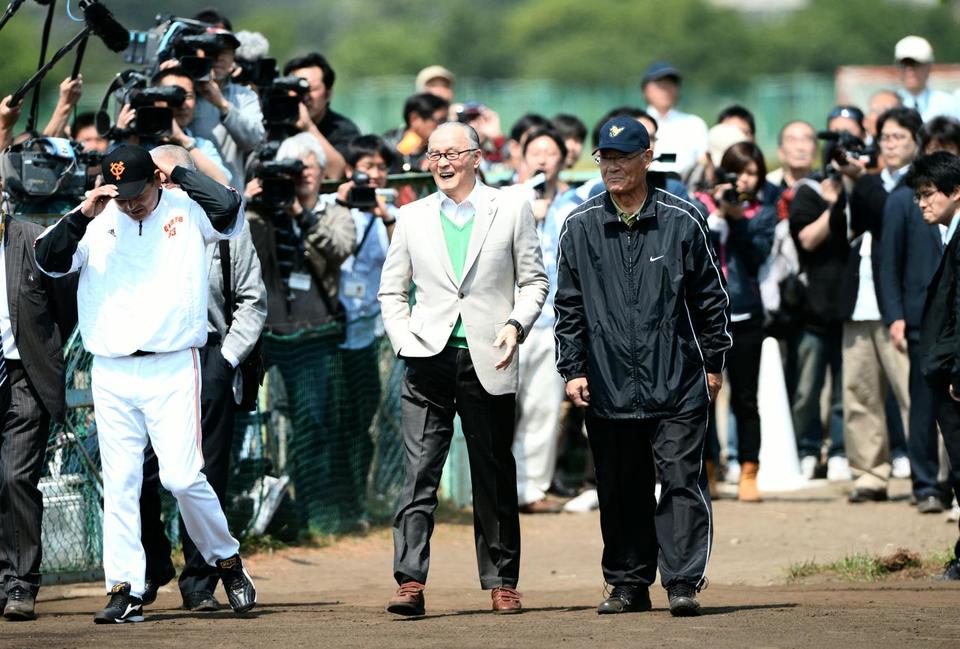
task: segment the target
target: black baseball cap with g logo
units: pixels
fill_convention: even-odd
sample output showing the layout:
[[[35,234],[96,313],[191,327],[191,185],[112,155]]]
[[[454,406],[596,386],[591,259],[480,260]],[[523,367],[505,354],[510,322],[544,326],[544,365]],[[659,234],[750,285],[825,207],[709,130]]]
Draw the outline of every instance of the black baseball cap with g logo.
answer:
[[[121,145],[106,155],[101,161],[101,171],[103,178],[103,184],[111,184],[116,186],[118,191],[117,199],[128,200],[137,197],[142,193],[148,182],[152,181],[156,167],[155,163],[147,150],[141,147],[132,145]]]

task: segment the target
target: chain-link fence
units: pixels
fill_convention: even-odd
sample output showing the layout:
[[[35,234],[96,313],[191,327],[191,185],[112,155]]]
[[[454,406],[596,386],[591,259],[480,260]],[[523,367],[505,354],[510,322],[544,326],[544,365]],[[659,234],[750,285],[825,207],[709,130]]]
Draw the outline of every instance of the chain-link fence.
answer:
[[[399,400],[402,368],[384,337],[362,350],[341,350],[343,325],[331,324],[290,336],[264,335],[264,350],[270,368],[262,390],[258,412],[237,416],[226,510],[232,531],[242,537],[268,535],[277,540],[294,543],[306,533],[339,534],[390,521],[403,480],[403,447],[400,429]],[[73,334],[67,348],[68,417],[65,425],[52,428],[41,486],[45,508],[42,534],[44,553],[42,569],[46,581],[92,578],[100,568],[102,541],[102,502],[99,455],[89,382],[91,357],[83,349],[78,333]],[[166,493],[164,510],[171,541],[177,542],[176,505]]]

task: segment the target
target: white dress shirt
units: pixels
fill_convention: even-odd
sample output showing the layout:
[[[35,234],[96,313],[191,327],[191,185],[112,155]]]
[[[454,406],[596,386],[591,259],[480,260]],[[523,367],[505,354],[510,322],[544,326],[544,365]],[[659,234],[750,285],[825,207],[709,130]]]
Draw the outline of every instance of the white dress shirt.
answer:
[[[440,210],[446,217],[458,227],[461,228],[474,217],[476,210],[476,206],[479,200],[479,194],[482,184],[478,179],[473,189],[466,199],[459,204],[442,192],[439,193],[441,197]]]

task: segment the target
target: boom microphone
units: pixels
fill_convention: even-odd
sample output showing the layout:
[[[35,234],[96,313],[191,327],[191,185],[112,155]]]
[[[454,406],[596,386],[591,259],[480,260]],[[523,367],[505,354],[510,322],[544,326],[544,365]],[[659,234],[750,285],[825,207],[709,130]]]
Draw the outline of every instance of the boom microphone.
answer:
[[[82,5],[85,15],[85,21],[89,30],[98,36],[111,51],[121,52],[126,49],[130,41],[129,31],[120,24],[106,7],[98,2],[93,1]]]

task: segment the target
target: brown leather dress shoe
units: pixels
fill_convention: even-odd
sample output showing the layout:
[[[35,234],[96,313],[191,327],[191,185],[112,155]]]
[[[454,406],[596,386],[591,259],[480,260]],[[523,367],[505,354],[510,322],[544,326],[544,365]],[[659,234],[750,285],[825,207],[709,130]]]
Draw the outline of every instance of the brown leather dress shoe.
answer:
[[[516,614],[522,611],[521,599],[521,594],[515,589],[508,587],[498,587],[491,590],[492,605],[492,609],[495,613],[502,614]]]
[[[563,508],[563,503],[549,498],[544,498],[533,502],[519,506],[519,512],[525,514],[554,514],[562,512]]]
[[[400,585],[395,594],[388,604],[387,611],[398,615],[417,616],[425,614],[425,604],[423,592],[425,585],[421,583],[413,581],[409,581]]]

